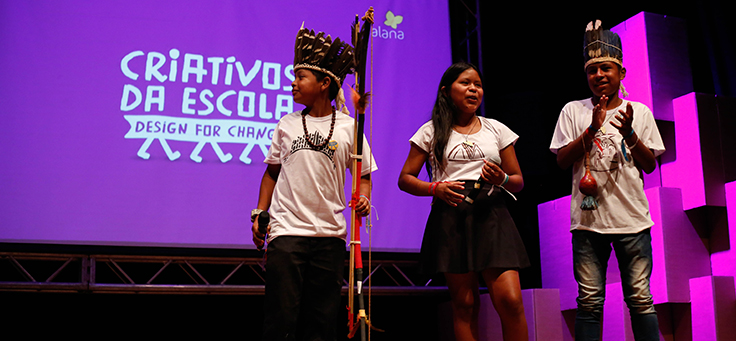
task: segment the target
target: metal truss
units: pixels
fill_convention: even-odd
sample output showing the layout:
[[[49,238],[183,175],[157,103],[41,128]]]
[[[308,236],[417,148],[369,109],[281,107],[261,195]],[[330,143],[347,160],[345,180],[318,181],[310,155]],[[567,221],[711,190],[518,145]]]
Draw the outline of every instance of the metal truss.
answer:
[[[484,70],[482,54],[481,19],[481,0],[449,0],[449,7],[451,18],[450,24],[451,28],[452,57],[453,62],[464,61],[476,65],[482,75]],[[482,102],[480,109],[481,115],[485,117],[485,102]]]
[[[125,255],[31,253],[20,252],[0,252],[0,291],[50,292],[123,293],[152,294],[213,294],[264,295],[265,281],[264,259],[256,257],[198,257],[176,256]],[[371,260],[371,270],[365,281],[364,287],[376,295],[411,295],[444,294],[447,290],[443,283],[434,283],[416,275],[417,261],[383,260]],[[347,294],[347,281],[342,290]]]

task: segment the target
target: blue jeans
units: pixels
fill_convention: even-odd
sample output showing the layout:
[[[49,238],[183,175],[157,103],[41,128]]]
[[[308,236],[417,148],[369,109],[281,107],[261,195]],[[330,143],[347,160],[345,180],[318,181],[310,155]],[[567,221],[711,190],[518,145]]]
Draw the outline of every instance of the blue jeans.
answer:
[[[575,327],[575,340],[599,340],[601,332],[601,320],[605,296],[607,264],[613,247],[619,266],[624,299],[629,309],[634,336],[636,341],[653,340],[659,341],[658,321],[650,289],[650,278],[652,270],[652,253],[650,229],[635,234],[601,234],[589,231],[575,230],[572,233],[574,271],[578,287],[577,309]]]

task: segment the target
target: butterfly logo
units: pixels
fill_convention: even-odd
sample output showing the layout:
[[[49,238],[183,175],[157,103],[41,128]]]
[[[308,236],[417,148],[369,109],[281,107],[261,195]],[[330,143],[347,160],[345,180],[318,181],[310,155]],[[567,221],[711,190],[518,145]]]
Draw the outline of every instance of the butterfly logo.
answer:
[[[394,15],[390,10],[386,14],[386,20],[384,24],[393,28],[393,29],[397,29],[397,25],[401,24],[403,20],[403,16],[398,15]]]

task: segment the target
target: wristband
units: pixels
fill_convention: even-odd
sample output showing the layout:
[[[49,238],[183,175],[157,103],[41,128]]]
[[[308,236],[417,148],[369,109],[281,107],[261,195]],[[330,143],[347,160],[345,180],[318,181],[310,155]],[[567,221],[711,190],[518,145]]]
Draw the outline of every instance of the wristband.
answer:
[[[596,133],[600,130],[598,129],[593,129],[592,125],[586,129],[585,133],[590,136],[591,139],[595,138]]]
[[[256,219],[260,213],[264,211],[264,210],[256,208],[251,211],[251,222],[255,222]]]
[[[634,133],[634,129],[632,127],[631,131],[624,139],[631,137]]]
[[[506,173],[505,172],[505,177],[504,181],[499,185],[502,186],[503,186],[507,184],[510,178],[508,174]]]
[[[429,186],[428,193],[432,196],[434,196],[436,192],[436,188],[440,185],[438,184],[450,182],[448,181],[437,181],[439,182],[434,182],[430,183],[430,188]]]
[[[428,189],[428,194],[432,196],[434,196],[435,190],[436,185],[437,187],[437,182],[431,182]]]
[[[634,147],[638,144],[640,139],[639,140],[638,135],[636,141],[633,145],[629,146],[627,143],[628,148],[633,150]]]

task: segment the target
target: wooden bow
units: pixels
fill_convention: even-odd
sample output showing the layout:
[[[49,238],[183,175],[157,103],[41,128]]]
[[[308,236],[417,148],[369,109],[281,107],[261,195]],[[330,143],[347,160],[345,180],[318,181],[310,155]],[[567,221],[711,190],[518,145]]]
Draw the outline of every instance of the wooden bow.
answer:
[[[351,218],[350,265],[348,301],[348,324],[350,331],[347,337],[352,338],[360,327],[361,333],[361,340],[366,341],[366,325],[370,326],[370,322],[366,317],[363,293],[363,267],[360,237],[360,229],[362,225],[362,218],[356,213],[355,206],[361,195],[360,190],[360,184],[362,169],[363,143],[365,112],[370,94],[365,92],[365,77],[367,53],[373,19],[373,8],[371,7],[362,18],[364,22],[361,28],[358,14],[352,26],[352,41],[354,48],[356,86],[353,90],[353,101],[356,111],[354,134],[352,169],[353,182],[351,204]],[[356,285],[357,289],[358,312],[356,316],[354,306]]]

